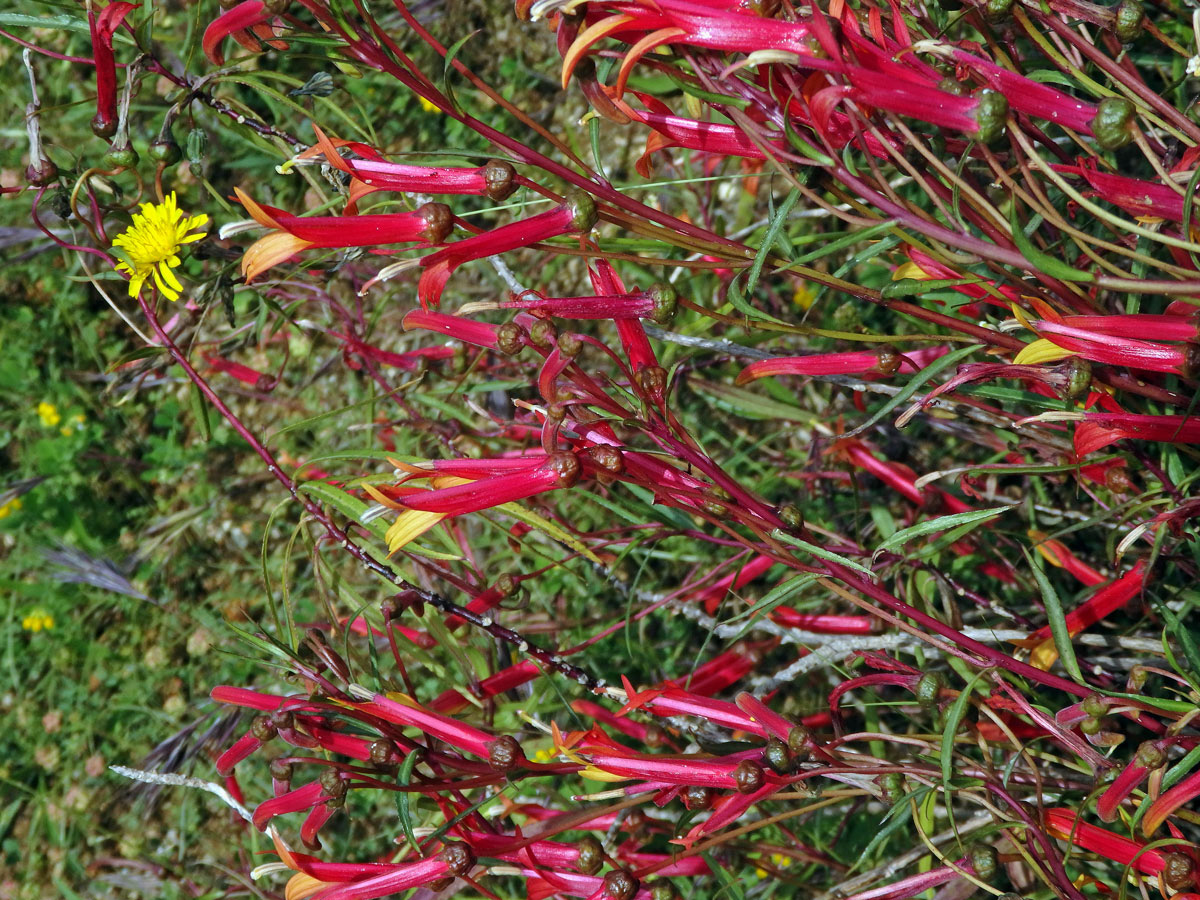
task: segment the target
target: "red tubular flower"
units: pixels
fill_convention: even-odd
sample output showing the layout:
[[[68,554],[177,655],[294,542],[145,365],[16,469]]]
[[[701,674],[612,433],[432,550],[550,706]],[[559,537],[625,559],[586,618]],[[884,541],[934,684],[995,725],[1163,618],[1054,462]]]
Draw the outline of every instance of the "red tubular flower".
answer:
[[[1072,637],[1093,625],[1124,606],[1143,589],[1147,576],[1144,559],[1139,561],[1125,574],[1097,592],[1085,602],[1064,617],[1068,632]],[[1030,663],[1047,671],[1059,655],[1054,648],[1049,624],[1037,630],[1027,638],[1017,642],[1020,646],[1032,647]]]
[[[526,880],[526,891],[528,900],[541,900],[562,895],[587,898],[591,900],[611,900],[611,894],[607,891],[608,879],[601,877],[560,870],[553,871],[539,868],[526,868],[519,871]],[[629,896],[628,900],[650,900],[651,892],[644,888],[639,888]]]
[[[421,259],[424,269],[418,285],[418,294],[423,307],[427,309],[439,303],[442,290],[452,273],[465,262],[507,252],[565,234],[582,234],[590,230],[596,222],[596,207],[591,195],[572,189],[564,203],[549,211],[467,238]]]
[[[788,607],[778,607],[770,613],[771,620],[788,627],[823,634],[874,634],[878,627],[878,620],[871,616],[802,613]]]
[[[385,160],[372,148],[362,143],[330,139],[314,124],[317,140],[316,146],[301,154],[301,158],[318,154],[323,155],[331,165],[352,177],[347,210],[352,210],[362,196],[377,191],[450,195],[470,195],[485,196],[498,202],[508,198],[522,185],[529,183],[516,173],[511,164],[502,160],[492,160],[482,167],[430,167],[395,163]],[[343,157],[338,151],[338,147],[349,147],[363,159]]]
[[[453,515],[463,515],[572,485],[578,480],[581,465],[573,453],[561,452],[549,455],[541,462],[506,474],[483,478],[464,484],[405,495],[401,502],[410,509]]]
[[[480,699],[492,697],[534,680],[540,676],[541,672],[533,662],[525,660],[484,679],[471,689],[471,694]],[[428,706],[432,711],[445,714],[455,713],[471,705],[470,701],[458,690],[448,689],[432,701]]]
[[[1000,96],[987,93],[962,95],[943,90],[933,84],[907,79],[896,78],[893,74],[855,67],[850,67],[845,74],[852,88],[845,94],[856,102],[888,111],[947,129],[983,139],[990,139],[992,132],[1002,124],[1006,107]],[[994,121],[998,114],[1000,122]]]
[[[1099,827],[1080,821],[1078,814],[1069,808],[1053,808],[1045,810],[1043,818],[1048,833],[1055,837],[1097,854],[1125,866],[1131,866],[1137,871],[1146,875],[1158,875],[1162,870],[1166,862],[1161,853],[1155,850],[1143,851],[1143,844]]]
[[[956,861],[954,868],[944,866],[899,880],[890,884],[852,894],[845,900],[904,900],[918,895],[930,888],[938,886],[962,877],[961,871],[974,872],[968,859],[964,858]]]
[[[1119,315],[1093,316],[1075,315],[1062,317],[1060,325],[1083,330],[1095,334],[1166,341],[1196,341],[1200,335],[1196,319],[1191,315],[1151,314],[1123,314]]]
[[[239,188],[235,188],[235,194],[252,218],[260,224],[274,230],[250,246],[244,253],[241,267],[247,281],[303,250],[314,247],[329,248],[364,247],[404,242],[441,243],[449,233],[453,216],[444,204],[428,203],[411,213],[353,216],[301,217],[255,202]]]
[[[1189,801],[1200,795],[1200,771],[1196,771],[1162,794],[1151,804],[1142,820],[1142,832],[1147,837],[1151,837],[1168,817],[1177,809]]]
[[[1073,355],[1095,362],[1144,370],[1181,374],[1190,369],[1195,359],[1194,351],[1188,348],[1173,347],[1128,337],[1118,337],[1115,331],[1136,328],[1135,322],[1122,326],[1116,321],[1104,323],[1107,332],[1094,332],[1085,328],[1058,322],[1042,320],[1031,323],[1031,327],[1044,338],[1026,346],[1013,360],[1016,365],[1032,362],[1042,362]],[[1118,320],[1123,317],[1072,317],[1078,319],[1091,320],[1104,318]],[[1046,343],[1058,346],[1063,352],[1058,352]],[[1191,324],[1184,321],[1185,328]]]
[[[604,319],[647,318],[664,325],[673,317],[676,306],[675,292],[669,287],[655,286],[648,290],[620,294],[554,298],[546,297],[537,294],[491,303],[469,304],[458,311],[463,314],[483,309],[522,309],[546,316],[569,319]]]
[[[269,45],[277,49],[287,49],[287,43],[276,39],[268,23],[275,14],[263,0],[244,0],[221,15],[207,26],[202,39],[202,47],[207,58],[215,65],[224,66],[225,58],[221,46],[225,38],[232,35],[242,46],[254,52],[261,52],[262,46],[252,35],[263,38]]]
[[[459,341],[487,349],[510,353],[519,350],[522,345],[518,326],[504,325],[498,326],[478,322],[465,318],[421,309],[411,311],[404,316],[401,325],[406,330],[421,329],[441,334]]]
[[[273,390],[277,383],[277,379],[273,376],[256,370],[246,365],[211,354],[205,354],[204,357],[213,370],[223,372],[257,390],[267,392]]]
[[[1094,160],[1081,160],[1077,166],[1059,165],[1051,166],[1058,172],[1081,176],[1094,190],[1094,195],[1134,215],[1159,218],[1182,224],[1185,197],[1182,193],[1164,184],[1100,172]]]
[[[405,704],[381,694],[372,694],[369,701],[351,705],[355,708],[393,723],[409,727],[414,727],[459,749],[473,754],[486,760],[490,757],[492,745],[496,742],[496,738],[471,726],[439,713]]]
[[[414,862],[390,865],[387,872],[362,879],[321,891],[317,896],[322,900],[373,900],[433,882],[451,875],[465,875],[474,864],[474,854],[466,843],[452,842],[438,855]]]
[[[1128,764],[1097,800],[1097,811],[1102,821],[1111,822],[1115,820],[1119,806],[1129,795],[1153,770],[1162,767],[1166,761],[1166,750],[1171,742],[1161,740],[1143,743]]]
[[[699,590],[684,597],[686,601],[702,604],[709,615],[714,614],[721,603],[731,591],[737,591],[767,572],[775,563],[774,558],[763,555],[756,555],[737,568],[734,572]]]
[[[1200,443],[1200,419],[1181,415],[1148,415],[1124,413],[1093,413],[1085,416],[1084,421],[1077,426],[1074,437],[1075,452],[1080,458],[1123,439],[1131,439],[1161,442]]]
[[[216,759],[215,767],[219,775],[226,776],[230,774],[238,763],[244,760],[263,746],[263,741],[255,736],[253,732],[248,732],[237,741]]]
[[[269,799],[258,805],[253,812],[252,822],[260,831],[264,830],[271,819],[276,816],[309,809],[319,802],[324,793],[323,785],[318,781]]]
[[[924,47],[977,74],[1007,100],[1012,109],[1036,117],[1048,120],[1088,135],[1092,134],[1091,124],[1098,111],[1097,106],[1077,99],[1054,88],[1032,80],[988,60],[951,45],[940,44]]]
[[[113,34],[127,15],[139,6],[134,3],[115,0],[97,14],[89,4],[88,15],[96,74],[97,98],[97,112],[91,123],[93,131],[100,137],[110,137],[117,127],[117,86],[115,56],[113,50]]]
[[[948,348],[931,348],[906,355],[901,355],[890,349],[878,352],[854,352],[819,354],[797,357],[779,357],[757,361],[746,366],[737,376],[736,383],[741,385],[760,378],[785,374],[800,375],[816,375],[859,374],[888,376],[898,372],[911,374],[946,352]]]

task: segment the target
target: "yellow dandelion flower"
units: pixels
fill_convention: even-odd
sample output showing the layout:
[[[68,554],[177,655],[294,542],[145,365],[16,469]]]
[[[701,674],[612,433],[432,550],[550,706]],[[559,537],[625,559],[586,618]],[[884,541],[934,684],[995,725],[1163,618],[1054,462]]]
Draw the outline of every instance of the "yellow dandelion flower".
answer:
[[[48,428],[57,426],[61,422],[61,417],[55,405],[42,400],[38,405],[37,412],[39,417],[43,425]]]
[[[145,281],[152,276],[155,284],[165,297],[173,301],[178,299],[182,287],[172,269],[182,264],[177,254],[183,244],[194,242],[204,237],[204,233],[190,233],[208,222],[207,214],[184,218],[176,202],[176,195],[172,191],[161,204],[143,203],[140,213],[134,214],[131,226],[113,241],[113,247],[122,249],[128,262],[122,261],[115,266],[116,270],[124,272],[130,276],[129,296],[137,297]]]
[[[35,633],[45,630],[49,630],[53,628],[54,624],[54,618],[43,610],[38,609],[33,611],[24,617],[22,621],[22,629]]]
[[[0,519],[5,518],[19,510],[22,506],[22,502],[19,497],[15,497],[0,507]]]

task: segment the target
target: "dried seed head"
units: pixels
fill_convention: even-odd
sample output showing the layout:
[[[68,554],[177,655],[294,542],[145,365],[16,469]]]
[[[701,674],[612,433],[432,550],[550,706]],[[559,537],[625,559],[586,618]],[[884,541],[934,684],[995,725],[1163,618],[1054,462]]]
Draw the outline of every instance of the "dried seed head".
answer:
[[[1113,12],[1113,31],[1117,38],[1124,44],[1132,43],[1139,37],[1143,30],[1144,7],[1140,0],[1121,0]]]
[[[940,673],[932,672],[922,675],[915,688],[915,694],[919,704],[924,707],[931,708],[937,705],[941,690],[946,685],[943,677]]]
[[[575,843],[578,853],[576,864],[577,869],[585,875],[595,875],[603,865],[606,855],[601,843],[594,835],[585,835]]]
[[[339,799],[344,797],[347,791],[348,786],[346,781],[338,770],[333,768],[327,768],[321,775],[319,779],[323,792],[328,798]]]
[[[629,871],[622,869],[615,869],[605,875],[603,881],[603,889],[606,895],[613,900],[630,900],[638,890],[639,882]]]
[[[517,190],[516,173],[512,164],[504,160],[490,159],[484,167],[485,194],[488,198],[497,201],[502,201],[512,195]]]
[[[511,574],[503,573],[495,579],[492,584],[492,588],[503,597],[507,598],[515,594],[519,587],[519,582]]]
[[[979,844],[972,848],[969,856],[972,867],[979,878],[984,881],[990,881],[996,874],[998,870],[998,859],[996,850],[989,845]]]
[[[270,714],[270,720],[277,730],[290,729],[294,727],[295,723],[295,717],[293,712],[289,710],[276,710]]]
[[[438,857],[447,864],[448,873],[456,877],[466,876],[475,863],[476,857],[471,847],[467,843],[456,841],[446,841]]]
[[[670,323],[674,317],[677,309],[677,294],[673,287],[666,285],[656,284],[651,286],[648,292],[653,301],[653,307],[652,320],[661,327]]]
[[[1166,885],[1175,891],[1180,891],[1192,885],[1195,880],[1195,862],[1186,854],[1179,852],[1169,852],[1164,854],[1164,860],[1163,877]]]
[[[427,224],[421,235],[422,239],[430,243],[442,243],[448,236],[453,228],[453,215],[450,209],[446,204],[438,202],[425,203],[416,211]]]
[[[279,782],[290,782],[294,773],[294,767],[292,763],[284,761],[280,759],[275,759],[270,762],[269,767],[269,772],[272,779]]]
[[[904,800],[906,794],[906,780],[903,774],[898,772],[890,772],[878,776],[875,780],[881,791],[881,800],[891,807]]]
[[[1140,745],[1134,757],[1135,764],[1146,769],[1158,769],[1167,762],[1167,753],[1154,742],[1146,741]]]
[[[278,731],[277,727],[270,717],[266,716],[256,716],[252,722],[250,731],[256,739],[264,743],[271,740],[277,735]]]
[[[501,324],[497,329],[497,338],[496,345],[498,350],[506,355],[513,356],[517,355],[524,348],[524,330],[513,322]]]
[[[1010,105],[1004,95],[990,89],[984,89],[977,94],[978,104],[975,114],[977,128],[972,137],[981,143],[990,144],[999,138],[1004,132]]]
[[[688,785],[682,793],[682,799],[686,808],[693,811],[709,809],[714,798],[714,791],[707,786],[695,785]]]
[[[489,762],[495,770],[506,773],[515,770],[526,760],[522,749],[516,739],[508,735],[503,735],[487,745]]]
[[[597,220],[597,213],[595,201],[590,194],[578,189],[570,189],[565,196],[565,204],[571,213],[570,226],[572,231],[579,233],[586,233],[593,228]]]
[[[783,775],[788,774],[792,769],[792,759],[786,743],[775,737],[770,737],[764,749],[764,760],[770,768],[778,774]]]
[[[1123,97],[1105,97],[1098,105],[1096,114],[1090,122],[1090,126],[1097,143],[1105,150],[1116,150],[1128,144],[1133,138],[1132,128],[1135,116],[1135,108],[1132,102]]]
[[[765,774],[762,766],[751,760],[743,760],[735,769],[733,775],[736,788],[740,793],[749,794],[761,788],[764,784]]]
[[[808,728],[802,725],[796,725],[789,731],[787,745],[793,759],[798,763],[807,761],[811,753],[811,745],[812,741],[811,734]]]

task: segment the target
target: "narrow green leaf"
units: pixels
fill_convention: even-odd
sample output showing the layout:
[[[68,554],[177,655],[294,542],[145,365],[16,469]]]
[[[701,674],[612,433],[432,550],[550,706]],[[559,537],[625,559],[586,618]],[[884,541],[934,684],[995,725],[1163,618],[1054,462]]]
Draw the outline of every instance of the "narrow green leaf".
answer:
[[[868,430],[885,417],[894,409],[911,399],[919,391],[921,387],[939,373],[980,349],[978,345],[969,345],[950,352],[933,361],[929,366],[914,374],[902,390],[887,401],[865,422],[843,435],[843,439],[852,437]]]
[[[965,525],[977,525],[1012,508],[1006,506],[981,510],[973,510],[944,516],[921,522],[896,532],[880,544],[875,551],[875,556],[900,547],[910,541],[923,536],[956,528]]]
[[[1036,248],[1025,232],[1019,217],[1016,203],[1014,201],[1010,215],[1010,222],[1013,241],[1017,249],[1033,267],[1051,277],[1062,281],[1087,283],[1095,280],[1095,276],[1091,273],[1074,268],[1061,260]]]
[[[195,383],[191,384],[190,396],[193,413],[199,426],[202,438],[206,442],[210,442],[212,438],[211,422],[209,415],[208,404]]]
[[[410,807],[411,793],[405,790],[401,790],[396,793],[396,807],[402,830],[411,847],[415,850],[419,847],[413,826]],[[413,771],[417,763],[420,753],[415,750],[407,754],[398,772],[397,779],[398,786],[405,788],[410,785]]]
[[[943,784],[946,791],[946,796],[950,796],[950,783],[953,771],[953,757],[954,737],[963,718],[976,685],[986,676],[990,669],[983,669],[972,678],[947,710],[942,736],[940,752],[940,760]]]
[[[871,579],[875,579],[875,573],[868,567],[803,540],[793,536],[782,530],[777,529],[771,532],[773,537],[783,542],[797,547],[816,557],[830,561],[862,573]]]
[[[1040,564],[1023,545],[1021,549],[1030,567],[1041,592],[1054,644],[1064,668],[1070,677],[1078,683],[1086,684],[1076,658],[1061,602],[1057,592],[1047,577]]]
[[[34,27],[46,29],[58,29],[85,33],[89,33],[89,27],[87,22],[84,18],[66,15],[39,16],[17,13],[0,13],[0,26],[6,27]]]
[[[776,242],[790,214],[800,197],[800,191],[794,188],[783,201],[775,212],[774,218],[770,222],[766,234],[747,275],[746,293],[752,293],[760,276],[768,255]]]
[[[442,80],[442,87],[444,95],[448,98],[456,110],[461,109],[454,94],[451,82],[451,71],[454,60],[465,44],[479,32],[478,29],[467,34],[453,43],[445,53]]]

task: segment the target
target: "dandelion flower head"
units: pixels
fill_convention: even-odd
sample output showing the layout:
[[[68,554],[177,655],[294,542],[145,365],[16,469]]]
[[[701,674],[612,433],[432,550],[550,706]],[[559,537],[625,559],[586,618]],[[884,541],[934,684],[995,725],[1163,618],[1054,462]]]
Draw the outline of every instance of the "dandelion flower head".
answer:
[[[194,242],[204,237],[204,233],[190,233],[208,222],[206,214],[185,218],[176,203],[176,195],[172,191],[162,203],[143,203],[140,213],[134,214],[130,227],[113,241],[113,246],[121,248],[128,261],[119,262],[114,268],[130,274],[129,296],[136,297],[145,281],[151,277],[164,296],[173,301],[178,299],[182,286],[172,270],[181,263],[177,254],[183,244]]]

